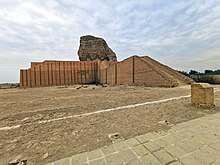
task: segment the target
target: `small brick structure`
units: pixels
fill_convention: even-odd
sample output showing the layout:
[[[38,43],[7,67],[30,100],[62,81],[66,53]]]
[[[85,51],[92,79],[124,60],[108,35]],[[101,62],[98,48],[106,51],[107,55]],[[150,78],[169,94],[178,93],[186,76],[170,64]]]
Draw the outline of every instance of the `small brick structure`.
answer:
[[[199,106],[199,107],[203,107],[207,108],[215,106],[214,105],[214,91],[213,87],[210,84],[206,83],[195,83],[191,84],[191,101],[192,105]]]

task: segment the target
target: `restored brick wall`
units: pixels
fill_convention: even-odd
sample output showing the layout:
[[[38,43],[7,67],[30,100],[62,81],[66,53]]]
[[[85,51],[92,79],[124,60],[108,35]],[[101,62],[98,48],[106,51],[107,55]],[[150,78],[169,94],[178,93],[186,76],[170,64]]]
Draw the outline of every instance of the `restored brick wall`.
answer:
[[[83,61],[79,62],[69,61],[45,61],[41,63],[37,62],[31,62],[31,68],[27,70],[20,70],[20,87],[33,87],[61,85],[83,84],[90,83],[97,83],[115,85],[139,85],[152,86],[171,87],[176,86],[180,83],[188,83],[189,79],[182,75],[181,75],[174,70],[157,62],[151,58],[145,57],[132,56],[120,62],[114,62],[104,61],[100,62],[96,61]]]
[[[104,84],[105,83],[112,85],[124,85],[122,84],[130,85],[134,84],[135,85],[156,86],[169,87],[174,86],[175,82],[175,81],[170,80],[169,77],[163,75],[160,70],[156,70],[159,68],[155,68],[154,65],[150,65],[149,63],[146,63],[146,61],[140,57],[136,56],[133,56],[115,64],[111,64],[109,68],[101,69],[101,78],[100,76],[101,81],[100,82]]]
[[[116,62],[105,61],[101,61],[103,62],[99,62],[99,72],[98,79],[101,84],[107,84],[108,79],[107,75],[108,75],[107,71],[108,73],[108,69],[107,69],[109,66],[114,64]]]
[[[121,62],[117,63],[117,76],[116,74],[117,79],[116,83],[120,85],[123,84],[132,85],[133,83],[133,62],[135,57],[131,57]]]
[[[31,64],[31,68],[26,70],[20,70],[20,87],[33,87],[63,85],[79,84],[97,82],[98,64],[97,62],[82,62],[62,61],[45,61],[41,63],[37,62],[32,62]]]
[[[107,84],[107,68],[103,68],[105,69],[100,69],[100,84]]]
[[[111,65],[111,66],[107,68],[107,84],[114,85],[115,85],[116,77],[116,73],[115,75],[116,71],[116,67],[114,66],[117,64],[115,64]]]
[[[168,87],[173,86],[173,82],[168,79],[169,78],[162,75],[161,70],[157,70],[157,68],[153,68],[156,66],[152,65],[151,65],[141,58],[135,57],[134,64],[134,84],[140,85],[153,86],[157,86]]]
[[[172,80],[170,81],[174,80],[178,82],[179,83],[183,82],[189,84],[194,83],[194,81],[190,78],[186,76],[171,68],[161,63],[160,63],[153,59],[147,56],[143,56],[145,57],[141,57],[146,60],[149,64],[150,63],[158,68],[158,70],[160,70],[164,75],[169,77]]]

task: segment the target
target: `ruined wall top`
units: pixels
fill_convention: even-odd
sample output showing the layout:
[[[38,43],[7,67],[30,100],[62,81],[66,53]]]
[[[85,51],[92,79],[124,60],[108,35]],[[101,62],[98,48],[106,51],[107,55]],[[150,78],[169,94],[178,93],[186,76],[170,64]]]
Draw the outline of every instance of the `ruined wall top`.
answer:
[[[108,46],[108,45],[104,39],[97,37],[96,37],[89,35],[85,35],[87,36],[81,36],[80,39],[80,44],[78,52],[78,54],[80,61],[91,61],[98,60],[105,61],[103,60],[112,61],[117,61],[117,59],[116,55]]]

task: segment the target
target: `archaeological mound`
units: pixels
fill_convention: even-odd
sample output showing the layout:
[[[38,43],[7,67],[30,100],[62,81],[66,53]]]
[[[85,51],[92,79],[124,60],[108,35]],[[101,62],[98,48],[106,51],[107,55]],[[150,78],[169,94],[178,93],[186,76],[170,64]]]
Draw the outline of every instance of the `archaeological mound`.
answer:
[[[20,69],[20,88],[36,87],[57,86],[65,85],[84,84],[90,84],[94,83],[114,85],[139,85],[159,87],[173,87],[185,84],[190,84],[194,81],[175,70],[167,66],[156,61],[148,56],[132,56],[127,58],[122,61],[118,62],[116,54],[112,50],[104,39],[95,36],[88,35],[80,37],[80,44],[78,52],[79,60],[81,61],[64,61],[46,60],[42,62],[31,62],[31,65],[29,69]]]

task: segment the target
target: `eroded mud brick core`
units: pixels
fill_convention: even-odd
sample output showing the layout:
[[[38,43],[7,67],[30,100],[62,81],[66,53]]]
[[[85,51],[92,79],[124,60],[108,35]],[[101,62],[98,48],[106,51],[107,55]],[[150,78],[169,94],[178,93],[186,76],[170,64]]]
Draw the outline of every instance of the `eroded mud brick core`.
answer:
[[[214,91],[213,87],[206,83],[193,83],[191,86],[191,101],[192,105],[198,106],[201,107],[213,107],[214,105]]]
[[[80,39],[80,46],[78,52],[79,57],[80,61],[92,61],[96,60],[105,61],[103,60],[112,61],[117,61],[117,59],[116,55],[108,45],[106,41],[102,38],[97,37],[89,35],[85,35],[87,36],[81,36]]]

